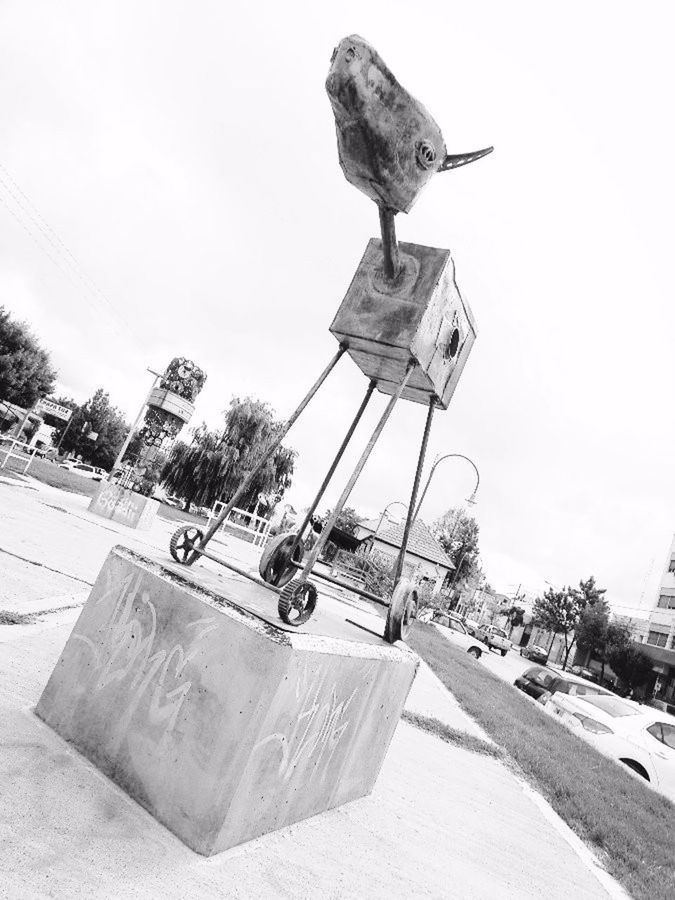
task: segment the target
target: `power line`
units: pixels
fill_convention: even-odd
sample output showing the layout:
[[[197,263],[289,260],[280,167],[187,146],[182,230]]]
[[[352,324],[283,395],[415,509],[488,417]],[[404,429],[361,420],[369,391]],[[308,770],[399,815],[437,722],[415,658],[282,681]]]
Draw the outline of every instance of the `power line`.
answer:
[[[13,202],[30,221],[57,257],[57,260],[38,239],[31,228],[16,212],[7,201],[0,196],[0,199],[36,244],[59,270],[79,289],[81,285],[87,293],[83,298],[89,302],[94,301],[99,307],[103,307],[107,313],[113,320],[118,329],[123,328],[131,337],[131,330],[128,324],[93,280],[84,272],[77,259],[53,228],[48,224],[35,205],[17,183],[4,165],[0,162],[0,169],[5,175],[0,174],[0,185]],[[76,277],[80,285],[75,282]],[[65,264],[65,268],[60,263]]]

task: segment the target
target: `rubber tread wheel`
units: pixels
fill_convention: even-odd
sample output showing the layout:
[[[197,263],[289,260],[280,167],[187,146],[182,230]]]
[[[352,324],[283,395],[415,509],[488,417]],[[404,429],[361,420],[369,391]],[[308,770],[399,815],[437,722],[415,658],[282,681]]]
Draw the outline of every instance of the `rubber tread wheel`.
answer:
[[[265,582],[282,588],[292,579],[297,569],[291,562],[301,563],[305,549],[304,543],[296,533],[287,532],[276,536],[267,544],[262,554],[259,564],[259,574]]]
[[[170,552],[172,557],[178,562],[184,565],[190,565],[189,559],[193,552],[195,545],[203,539],[204,535],[202,531],[194,526],[190,525],[184,525],[177,529],[172,536],[170,542]]]
[[[285,585],[280,594],[278,606],[278,612],[281,619],[287,624],[294,626],[298,626],[308,621],[316,608],[318,595],[315,585],[308,581],[299,581],[295,580]]]
[[[394,589],[387,616],[384,637],[387,642],[394,643],[399,640],[405,640],[409,634],[410,628],[417,614],[417,593],[408,579],[401,579]]]

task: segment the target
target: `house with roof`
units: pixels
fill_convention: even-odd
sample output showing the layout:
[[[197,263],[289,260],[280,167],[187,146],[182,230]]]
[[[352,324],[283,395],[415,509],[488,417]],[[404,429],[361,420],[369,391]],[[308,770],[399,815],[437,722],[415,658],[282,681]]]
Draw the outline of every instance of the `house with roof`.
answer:
[[[437,594],[454,568],[450,559],[425,523],[417,519],[412,526],[405,557],[403,574],[418,584],[429,584],[433,595]],[[355,532],[355,536],[361,541],[361,546],[368,550],[372,550],[391,558],[393,566],[398,556],[402,545],[405,523],[393,523],[388,520],[376,519],[360,523]]]

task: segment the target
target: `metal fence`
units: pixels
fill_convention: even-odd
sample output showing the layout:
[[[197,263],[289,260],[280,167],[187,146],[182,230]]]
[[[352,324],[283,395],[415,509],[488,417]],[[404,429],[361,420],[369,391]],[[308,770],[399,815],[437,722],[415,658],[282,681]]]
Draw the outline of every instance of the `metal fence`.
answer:
[[[37,451],[37,446],[30,447],[28,444],[12,438],[0,438],[0,470],[5,468],[7,463],[10,458],[18,459],[25,463],[23,470],[20,474],[25,474],[33,460]]]
[[[220,529],[261,548],[268,539],[271,524],[270,520],[256,514],[237,508],[233,508],[222,525]],[[209,514],[208,524],[219,515],[226,503],[217,500]]]

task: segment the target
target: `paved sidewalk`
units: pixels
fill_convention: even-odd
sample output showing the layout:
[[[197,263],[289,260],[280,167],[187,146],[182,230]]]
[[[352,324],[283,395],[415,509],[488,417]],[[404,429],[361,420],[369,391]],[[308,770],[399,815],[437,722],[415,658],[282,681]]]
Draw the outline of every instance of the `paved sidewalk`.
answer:
[[[194,854],[38,720],[31,713],[72,626],[71,621],[0,645],[0,774],[4,788],[0,796],[0,869],[4,875],[0,896],[11,898],[208,897],[425,897],[602,898],[620,894],[606,890],[512,773],[498,761],[454,747],[401,722],[373,794],[209,859]],[[408,705],[416,711],[435,715],[458,727],[463,715],[449,696],[445,705],[434,676],[423,667]]]
[[[32,625],[0,627],[0,890],[1,898],[184,898],[188,897],[287,898],[481,897],[570,899],[620,897],[623,893],[591,863],[590,857],[544,802],[499,761],[455,747],[404,722],[400,722],[373,794],[205,860],[191,851],[31,713],[80,611],[64,608]],[[82,602],[110,546],[122,542],[141,550],[149,545],[163,547],[176,524],[160,520],[146,536],[88,520],[87,498],[0,486],[0,546],[15,556],[0,553],[0,579],[19,555],[43,565],[20,564],[19,578],[30,570],[31,595],[12,598],[23,609],[54,606],[50,588],[58,582],[48,565],[73,579],[77,602]],[[408,698],[407,708],[481,737],[482,733],[424,664]],[[362,609],[344,605],[345,615],[381,632],[382,620]]]

